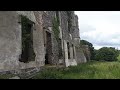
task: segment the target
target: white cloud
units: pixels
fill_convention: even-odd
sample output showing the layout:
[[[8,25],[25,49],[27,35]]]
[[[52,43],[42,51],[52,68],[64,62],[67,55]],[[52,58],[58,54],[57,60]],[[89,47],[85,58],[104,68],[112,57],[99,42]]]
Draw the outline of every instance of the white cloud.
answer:
[[[78,12],[74,12],[78,15],[79,19],[79,21],[80,35],[81,39],[89,40],[87,41],[91,42],[94,45],[96,49],[100,48],[104,46],[113,47],[119,48],[120,50],[120,11],[76,11]]]

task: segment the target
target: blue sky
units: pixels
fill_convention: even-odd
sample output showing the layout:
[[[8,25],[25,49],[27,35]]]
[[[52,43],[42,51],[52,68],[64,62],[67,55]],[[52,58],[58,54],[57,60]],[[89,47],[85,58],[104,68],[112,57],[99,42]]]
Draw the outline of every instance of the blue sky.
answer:
[[[87,40],[88,41],[92,43],[96,50],[97,49],[98,49],[102,47],[113,47],[120,49],[120,11],[75,11],[75,14],[78,15],[79,21],[80,35],[81,39]]]

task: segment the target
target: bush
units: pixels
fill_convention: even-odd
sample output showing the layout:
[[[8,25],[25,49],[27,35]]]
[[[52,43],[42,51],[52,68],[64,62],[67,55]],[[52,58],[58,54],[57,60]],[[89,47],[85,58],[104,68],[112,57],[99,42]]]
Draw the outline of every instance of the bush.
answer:
[[[117,50],[115,48],[109,47],[111,48],[105,47],[102,48],[96,51],[95,59],[99,61],[105,60],[106,61],[116,61],[119,54]]]

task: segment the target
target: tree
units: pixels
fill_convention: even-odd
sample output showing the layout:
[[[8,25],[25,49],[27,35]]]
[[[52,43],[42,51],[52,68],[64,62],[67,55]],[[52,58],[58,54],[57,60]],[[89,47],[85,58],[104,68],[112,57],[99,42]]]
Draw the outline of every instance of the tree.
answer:
[[[119,54],[118,50],[114,49],[116,48],[110,47],[102,47],[104,48],[100,48],[100,49],[96,51],[95,58],[96,60],[101,61],[99,60],[112,61],[116,61]]]

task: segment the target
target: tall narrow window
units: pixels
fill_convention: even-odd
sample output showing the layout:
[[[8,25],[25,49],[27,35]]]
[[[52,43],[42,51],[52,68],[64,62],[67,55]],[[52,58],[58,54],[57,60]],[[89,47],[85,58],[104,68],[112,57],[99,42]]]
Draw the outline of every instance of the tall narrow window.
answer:
[[[21,20],[22,32],[22,52],[21,56],[20,61],[25,63],[30,61],[34,61],[35,59],[35,54],[33,48],[33,28],[32,30],[33,26],[33,22],[29,20],[29,19],[24,16],[21,16]]]
[[[62,43],[60,42],[62,42],[60,38],[59,39],[58,45],[59,53],[59,59],[63,58],[62,57]]]
[[[67,42],[68,54],[68,59],[70,59],[70,49],[69,42]]]
[[[60,24],[60,22],[59,11],[56,11],[56,18],[58,23]]]
[[[75,59],[75,54],[74,49],[74,45],[72,43],[73,55],[73,59]]]
[[[68,21],[68,30],[70,33],[70,21]]]
[[[46,51],[45,60],[45,64],[52,64],[52,44],[51,37],[51,33],[50,33],[46,31]]]
[[[68,21],[67,19],[68,26],[68,30],[70,33],[71,26],[71,22],[72,24],[71,19],[71,12],[69,11],[67,11]]]

